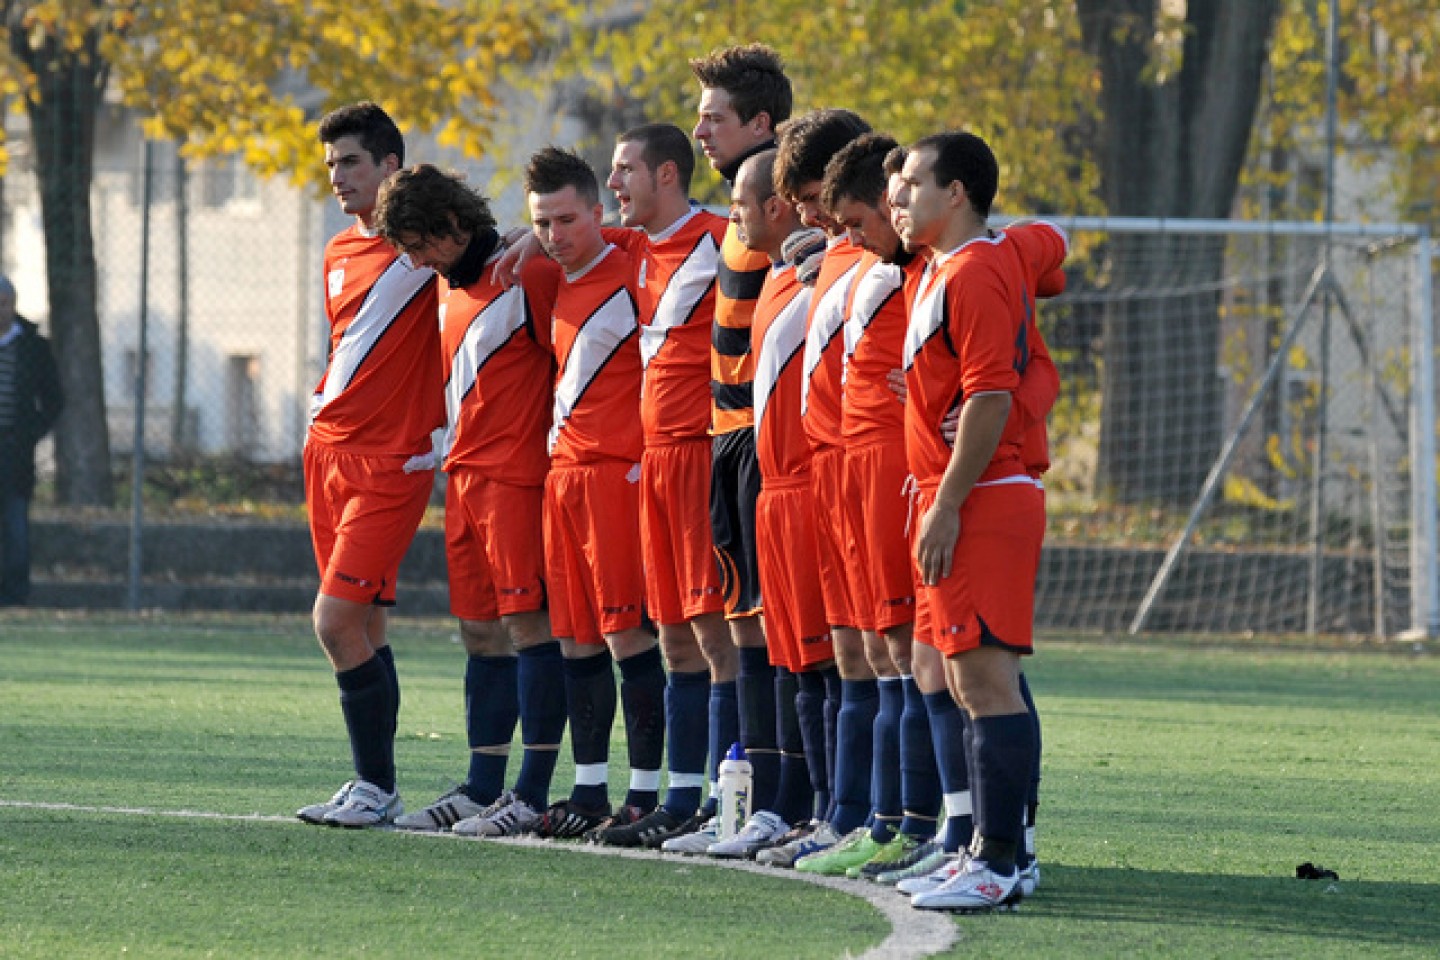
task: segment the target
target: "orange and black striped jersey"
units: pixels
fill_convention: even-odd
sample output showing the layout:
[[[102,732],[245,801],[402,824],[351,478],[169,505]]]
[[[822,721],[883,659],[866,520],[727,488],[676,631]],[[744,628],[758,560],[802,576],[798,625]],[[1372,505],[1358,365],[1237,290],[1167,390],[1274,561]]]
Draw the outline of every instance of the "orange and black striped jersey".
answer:
[[[639,463],[642,448],[639,407],[641,372],[638,338],[638,319],[632,262],[626,252],[610,244],[590,265],[565,276],[556,295],[552,328],[557,367],[549,446],[553,464],[568,465],[613,460]]]
[[[712,337],[711,368],[713,411],[712,433],[721,435],[752,426],[754,422],[753,397],[754,359],[751,350],[751,327],[756,301],[771,265],[765,253],[751,250],[738,240],[733,223],[728,225],[723,241],[718,269],[715,314]]]
[[[864,250],[843,236],[830,239],[812,295],[804,353],[801,409],[805,432],[815,448],[837,446],[841,443],[842,387],[844,372],[844,328],[847,304]]]
[[[754,334],[757,352],[754,387],[756,458],[763,484],[807,476],[813,451],[802,426],[800,409],[803,353],[812,289],[799,281],[794,267],[788,264],[770,269],[757,302],[754,314]]]
[[[349,452],[368,455],[421,453],[430,449],[430,433],[445,423],[435,275],[429,268],[418,268],[380,237],[367,234],[356,223],[330,240],[324,252],[325,309],[330,328],[328,366],[313,394],[310,407],[310,436],[322,443],[344,445]]]
[[[440,447],[445,471],[463,467],[481,470],[486,478],[516,485],[541,485],[550,466],[546,442],[551,420],[553,365],[551,338],[552,313],[562,270],[546,257],[530,257],[523,266],[520,283],[507,289],[492,279],[490,267],[502,255],[497,250],[474,283],[458,288],[440,284],[441,342],[448,375],[445,386],[447,425]]]

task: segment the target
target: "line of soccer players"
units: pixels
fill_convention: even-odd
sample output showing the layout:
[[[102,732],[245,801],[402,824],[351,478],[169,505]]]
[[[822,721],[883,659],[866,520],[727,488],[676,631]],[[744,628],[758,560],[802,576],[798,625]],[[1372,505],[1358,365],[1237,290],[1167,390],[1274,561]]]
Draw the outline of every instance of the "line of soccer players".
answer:
[[[304,464],[321,587],[315,629],[335,669],[356,773],[330,800],[300,809],[303,821],[357,827],[383,824],[477,836],[535,835],[733,858],[894,884],[920,908],[981,909],[1015,901],[1039,884],[1032,844],[1041,732],[1019,662],[1031,649],[1033,589],[1044,525],[1045,420],[1059,381],[1035,324],[1035,300],[1063,290],[1064,234],[1046,223],[987,228],[999,166],[978,136],[948,132],[903,148],[847,110],[818,110],[791,120],[791,87],[773,50],[750,44],[691,61],[702,91],[694,140],[732,188],[729,222],[689,201],[695,151],[682,129],[648,123],[619,136],[608,179],[623,226],[603,228],[598,177],[579,155],[548,146],[531,157],[523,177],[533,230],[501,236],[483,198],[460,178],[423,164],[405,169],[401,136],[379,107],[364,103],[327,115],[320,129],[335,195],[358,223],[329,242],[325,263],[332,358],[315,396]],[[418,524],[435,468],[446,471],[446,534],[452,605],[467,653],[465,697],[470,763],[465,782],[420,811],[404,814],[393,768],[399,686],[384,630],[399,561]],[[753,814],[736,835],[721,839],[716,818],[717,766],[731,742],[741,742],[754,769]],[[624,720],[631,779],[622,805],[609,804],[609,741],[617,709]],[[568,797],[548,804],[557,751],[568,722],[576,772]],[[524,755],[513,786],[505,775],[517,725]]]

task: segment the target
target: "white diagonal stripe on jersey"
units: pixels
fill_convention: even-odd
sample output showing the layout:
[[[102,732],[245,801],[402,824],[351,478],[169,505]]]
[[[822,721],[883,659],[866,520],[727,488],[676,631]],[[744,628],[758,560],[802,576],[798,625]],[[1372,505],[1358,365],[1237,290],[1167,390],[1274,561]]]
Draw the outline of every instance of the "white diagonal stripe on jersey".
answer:
[[[754,400],[755,430],[758,437],[768,400],[786,366],[801,349],[805,341],[805,324],[812,293],[812,288],[803,287],[782,310],[766,331],[756,359],[753,394]]]
[[[353,320],[346,329],[332,355],[314,410],[318,411],[343,392],[375,345],[415,296],[435,274],[430,268],[415,268],[406,255],[396,257],[370,290]]]
[[[845,322],[845,353],[847,360],[852,356],[873,320],[903,285],[903,272],[899,266],[878,261],[857,280],[848,315]]]
[[[565,368],[561,371],[557,384],[553,410],[553,421],[548,440],[549,451],[553,454],[560,431],[596,376],[627,338],[634,334],[638,323],[635,304],[628,290],[621,287],[583,323],[566,357]]]
[[[850,265],[846,272],[828,288],[815,308],[812,322],[806,335],[804,361],[804,375],[801,388],[801,406],[802,416],[808,409],[808,399],[811,379],[822,360],[824,351],[834,338],[843,328],[850,287],[855,278],[858,262]]]
[[[516,332],[524,327],[529,318],[527,303],[522,287],[513,286],[479,310],[466,329],[465,334],[451,361],[451,368],[446,384],[447,425],[439,450],[441,458],[448,456],[453,444],[465,397],[471,392],[481,370],[490,359],[512,339]]]
[[[706,230],[684,262],[674,273],[656,306],[655,315],[640,328],[640,349],[642,364],[646,368],[664,343],[669,331],[688,322],[697,306],[715,283],[719,260],[719,248],[712,235]]]
[[[930,284],[930,272],[934,266],[926,266],[926,276],[922,278],[921,287],[922,293],[915,302],[907,326],[904,354],[904,369],[909,370],[915,358],[924,346],[943,326],[945,319],[945,283],[943,279]]]

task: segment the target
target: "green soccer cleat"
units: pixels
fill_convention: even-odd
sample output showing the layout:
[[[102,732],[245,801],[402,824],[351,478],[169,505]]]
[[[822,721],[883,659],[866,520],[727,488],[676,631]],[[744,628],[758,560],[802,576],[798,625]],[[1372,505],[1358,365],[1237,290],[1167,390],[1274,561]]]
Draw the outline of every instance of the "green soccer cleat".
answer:
[[[861,864],[848,868],[845,875],[852,879],[862,879],[873,880],[880,874],[889,870],[896,864],[907,859],[922,843],[918,839],[902,833],[895,836],[890,842],[883,844],[871,859]]]
[[[795,862],[794,867],[797,871],[823,876],[843,876],[850,867],[864,864],[877,854],[883,845],[872,837],[870,827],[862,826],[853,831],[838,843],[827,849],[802,858]]]

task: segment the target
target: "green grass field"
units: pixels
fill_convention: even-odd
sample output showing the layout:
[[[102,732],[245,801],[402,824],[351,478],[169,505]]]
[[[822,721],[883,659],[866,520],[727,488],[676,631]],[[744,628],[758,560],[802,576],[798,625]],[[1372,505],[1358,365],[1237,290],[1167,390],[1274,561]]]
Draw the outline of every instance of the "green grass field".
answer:
[[[0,957],[304,957],[325,955],[399,957],[842,957],[871,951],[891,934],[891,921],[868,901],[773,872],[738,872],[680,858],[592,856],[561,845],[531,846],[307,827],[289,816],[347,779],[348,757],[333,681],[303,618],[86,617],[27,611],[0,617]],[[1280,644],[1046,638],[1028,670],[1046,723],[1041,828],[1042,889],[1017,912],[952,919],[959,938],[944,956],[1431,957],[1440,943],[1440,660],[1424,652]],[[392,633],[405,689],[398,756],[402,789],[411,807],[423,805],[464,772],[460,652],[447,622],[398,620]],[[1339,883],[1295,880],[1295,866],[1307,860],[1339,871]],[[625,781],[618,738],[611,787]],[[569,787],[569,763],[561,762],[556,791]]]

